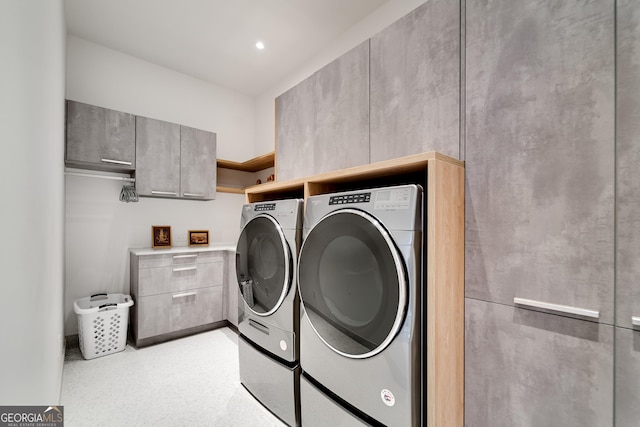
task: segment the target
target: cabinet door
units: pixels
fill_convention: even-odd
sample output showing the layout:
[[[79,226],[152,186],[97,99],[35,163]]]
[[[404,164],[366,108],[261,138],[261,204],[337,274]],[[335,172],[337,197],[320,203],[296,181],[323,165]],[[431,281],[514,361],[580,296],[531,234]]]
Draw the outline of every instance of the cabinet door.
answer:
[[[180,188],[180,125],[158,120],[137,116],[136,121],[136,188],[139,195],[144,196],[171,197],[178,197]]]
[[[122,170],[126,171],[135,169],[135,115],[73,101],[67,101],[66,124],[66,164],[70,166],[102,170]]]
[[[369,43],[365,42],[343,55],[276,99],[276,174],[278,181],[299,178],[369,163]]]
[[[465,424],[470,427],[528,427],[547,426],[605,427],[613,425],[613,326],[528,310],[467,298],[465,302]]]
[[[490,2],[466,2],[466,191],[465,296],[512,305],[515,297],[600,311],[601,322],[613,324],[614,234],[614,44],[613,6],[608,2],[585,2],[574,0],[535,3],[525,0],[499,0]]]
[[[308,78],[278,97],[276,99],[276,177],[278,181],[283,181],[315,175],[313,156],[315,106],[313,99],[313,79]]]
[[[320,70],[312,76],[314,87],[314,136],[313,151],[314,173],[323,173],[369,163],[369,45],[368,41],[354,48]]]
[[[458,159],[461,155],[459,135],[460,117],[460,2],[456,0],[442,0],[427,2],[371,38],[371,163],[429,151],[436,151]]]
[[[620,0],[617,4],[617,32],[617,125],[616,146],[617,152],[616,247],[617,253],[616,264],[616,321],[618,326],[632,328],[632,318],[636,317],[636,322],[640,327],[640,168],[640,97],[640,1]]]
[[[207,200],[215,199],[216,193],[216,134],[202,130],[181,126],[180,175],[180,197]]]
[[[615,401],[616,427],[637,427],[640,419],[640,331],[617,327],[616,332],[616,380]]]

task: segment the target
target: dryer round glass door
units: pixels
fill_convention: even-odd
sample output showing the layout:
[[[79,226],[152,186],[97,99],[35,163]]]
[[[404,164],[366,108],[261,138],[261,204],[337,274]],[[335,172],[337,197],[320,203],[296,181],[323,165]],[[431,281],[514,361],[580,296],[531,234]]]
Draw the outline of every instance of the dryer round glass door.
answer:
[[[236,270],[239,287],[247,306],[255,313],[262,316],[267,316],[278,310],[291,286],[292,270],[291,254],[281,227],[274,218],[266,214],[257,216],[248,222],[241,231],[236,250]]]
[[[299,257],[298,274],[298,285],[305,312],[315,332],[328,346],[338,353],[348,357],[359,358],[369,357],[383,350],[398,333],[406,311],[407,285],[405,269],[401,256],[386,229],[371,215],[355,209],[341,209],[326,215],[313,227],[304,241]]]

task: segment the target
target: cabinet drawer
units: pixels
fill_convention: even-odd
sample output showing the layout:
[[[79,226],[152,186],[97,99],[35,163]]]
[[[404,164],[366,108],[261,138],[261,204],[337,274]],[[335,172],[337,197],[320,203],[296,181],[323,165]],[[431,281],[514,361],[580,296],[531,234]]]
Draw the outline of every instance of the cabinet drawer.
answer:
[[[213,263],[196,264],[174,265],[167,267],[140,269],[138,279],[138,297],[146,296],[213,286],[221,286],[223,283],[224,263],[222,261]]]
[[[223,319],[222,302],[223,290],[221,286],[196,289],[188,291],[142,297],[137,300],[138,332],[137,339],[142,339],[219,321]]]
[[[155,255],[141,255],[139,258],[139,268],[142,269],[147,268],[164,267],[176,265],[193,264],[200,264],[216,262],[223,262],[223,252],[207,251],[204,252],[172,253]]]

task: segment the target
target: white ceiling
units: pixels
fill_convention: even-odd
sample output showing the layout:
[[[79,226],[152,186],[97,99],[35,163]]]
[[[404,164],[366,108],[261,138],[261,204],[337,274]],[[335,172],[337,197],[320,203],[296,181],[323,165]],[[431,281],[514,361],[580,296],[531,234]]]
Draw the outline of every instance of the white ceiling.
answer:
[[[215,84],[252,96],[261,94],[279,82],[325,47],[334,39],[382,5],[387,0],[65,0],[67,32],[81,38]],[[255,46],[256,40],[262,40],[267,47],[260,52]]]

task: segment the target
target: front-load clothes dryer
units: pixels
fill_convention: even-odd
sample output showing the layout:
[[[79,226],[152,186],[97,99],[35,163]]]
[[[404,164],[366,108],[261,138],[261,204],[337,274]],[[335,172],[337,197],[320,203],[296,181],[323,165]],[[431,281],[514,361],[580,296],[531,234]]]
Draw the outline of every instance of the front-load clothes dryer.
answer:
[[[242,206],[241,231],[236,250],[236,268],[239,297],[239,315],[238,319],[240,380],[244,387],[269,410],[289,425],[299,425],[299,318],[299,300],[295,276],[296,263],[301,240],[303,204],[301,198],[248,204]]]
[[[423,196],[421,187],[415,184],[313,196],[308,198],[304,219],[303,240],[298,263],[298,283],[301,300],[300,349],[302,374],[301,417],[304,426],[323,425],[315,409],[322,406],[336,424],[345,423],[353,426],[354,414],[365,424],[403,426],[420,425],[423,415],[422,403],[423,395],[422,285]]]

